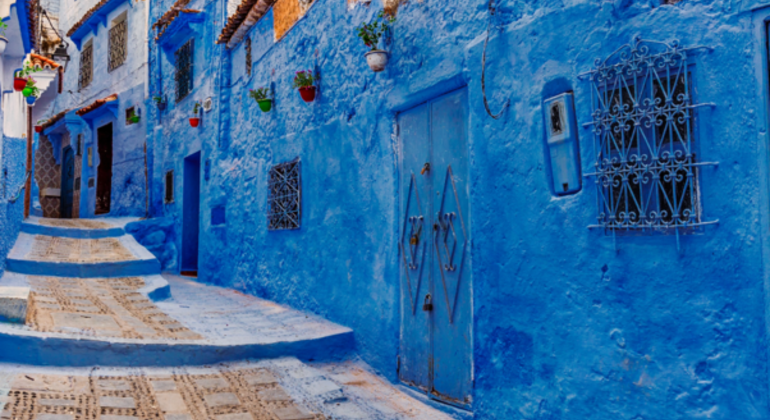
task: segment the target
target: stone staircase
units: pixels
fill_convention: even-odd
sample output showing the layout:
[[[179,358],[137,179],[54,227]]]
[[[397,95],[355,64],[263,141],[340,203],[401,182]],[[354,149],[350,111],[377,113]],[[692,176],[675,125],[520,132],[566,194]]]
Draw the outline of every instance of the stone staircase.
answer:
[[[6,272],[0,280],[0,321],[0,356],[0,420],[16,418],[50,420],[100,419],[109,420],[153,419],[187,420],[310,419],[447,419],[452,417],[417,400],[373,374],[365,364],[354,359],[354,336],[350,329],[276,303],[172,275],[161,275],[157,259],[123,230],[130,219],[62,220],[31,218],[23,223],[21,234],[8,257]],[[310,365],[299,360],[314,360]]]

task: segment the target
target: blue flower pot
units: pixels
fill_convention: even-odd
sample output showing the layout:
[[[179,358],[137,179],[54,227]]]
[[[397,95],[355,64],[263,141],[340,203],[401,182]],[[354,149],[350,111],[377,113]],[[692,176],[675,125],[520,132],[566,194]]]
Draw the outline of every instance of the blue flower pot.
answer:
[[[33,96],[29,96],[25,98],[28,105],[34,105],[35,102],[37,98]]]

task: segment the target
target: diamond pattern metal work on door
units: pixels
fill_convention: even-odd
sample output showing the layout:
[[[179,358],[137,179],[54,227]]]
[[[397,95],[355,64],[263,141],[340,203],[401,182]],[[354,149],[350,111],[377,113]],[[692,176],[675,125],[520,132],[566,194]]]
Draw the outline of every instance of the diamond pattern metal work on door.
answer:
[[[461,209],[457,188],[455,183],[451,165],[447,168],[442,195],[441,206],[437,214],[435,238],[435,249],[446,303],[448,319],[451,325],[454,321],[454,314],[461,283],[468,242],[468,237]],[[457,274],[457,280],[454,287],[447,285],[448,272]],[[449,202],[454,204],[455,211],[449,211]]]
[[[415,183],[415,174],[412,173],[408,193],[401,237],[399,243],[400,252],[402,256],[404,270],[412,313],[416,312],[423,276],[427,241],[423,241],[424,225],[425,220],[419,196]]]

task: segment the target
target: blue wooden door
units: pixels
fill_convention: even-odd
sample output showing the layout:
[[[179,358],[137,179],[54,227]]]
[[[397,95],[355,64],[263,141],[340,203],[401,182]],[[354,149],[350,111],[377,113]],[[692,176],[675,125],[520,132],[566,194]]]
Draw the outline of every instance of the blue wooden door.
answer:
[[[62,174],[60,196],[60,218],[72,218],[73,208],[74,184],[74,175],[75,171],[74,158],[74,153],[72,147],[68,146],[64,149],[64,155],[62,161]]]
[[[467,91],[463,89],[448,94],[399,115],[400,158],[401,162],[400,182],[401,226],[399,237],[402,322],[399,375],[403,382],[427,392],[430,397],[456,406],[470,408],[472,392],[472,291],[470,259],[471,251],[469,201],[470,192],[467,131]]]

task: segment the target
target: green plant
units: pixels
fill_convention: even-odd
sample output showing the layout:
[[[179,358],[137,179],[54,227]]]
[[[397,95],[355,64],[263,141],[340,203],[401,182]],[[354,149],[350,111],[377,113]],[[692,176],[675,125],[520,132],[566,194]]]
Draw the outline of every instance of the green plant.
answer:
[[[133,109],[131,109],[127,118],[131,123],[137,123],[140,121],[140,117],[137,115]]]
[[[153,101],[157,104],[162,103],[164,102],[164,98],[160,96],[153,96]]]
[[[27,80],[27,84],[25,88],[25,89],[29,89],[30,94],[26,96],[33,96],[37,98],[40,94],[40,89],[36,86],[36,82],[32,77],[28,77]]]
[[[265,99],[270,99],[268,96],[269,92],[269,88],[263,87],[262,87],[255,90],[253,89],[249,89],[249,91],[248,95],[256,101],[267,100]]]
[[[48,119],[42,119],[37,121],[36,125],[41,126],[48,122]]]
[[[313,74],[312,70],[304,70],[296,72],[293,83],[293,88],[301,88],[313,86],[314,82],[317,78]]]
[[[194,104],[193,110],[193,114],[196,116],[198,115],[201,108],[201,106],[200,102],[196,101]]]
[[[8,25],[6,22],[2,21],[0,21],[0,32],[3,37],[7,34],[5,32],[8,27]]]
[[[385,11],[380,11],[374,20],[368,23],[364,22],[357,29],[359,38],[361,38],[365,45],[372,50],[376,50],[380,39],[396,20],[395,16],[386,16]]]
[[[30,74],[38,72],[42,70],[43,69],[32,67],[29,61],[25,61],[24,64],[23,68],[19,71],[16,73],[19,74],[14,76],[17,77],[23,78],[29,76]]]

